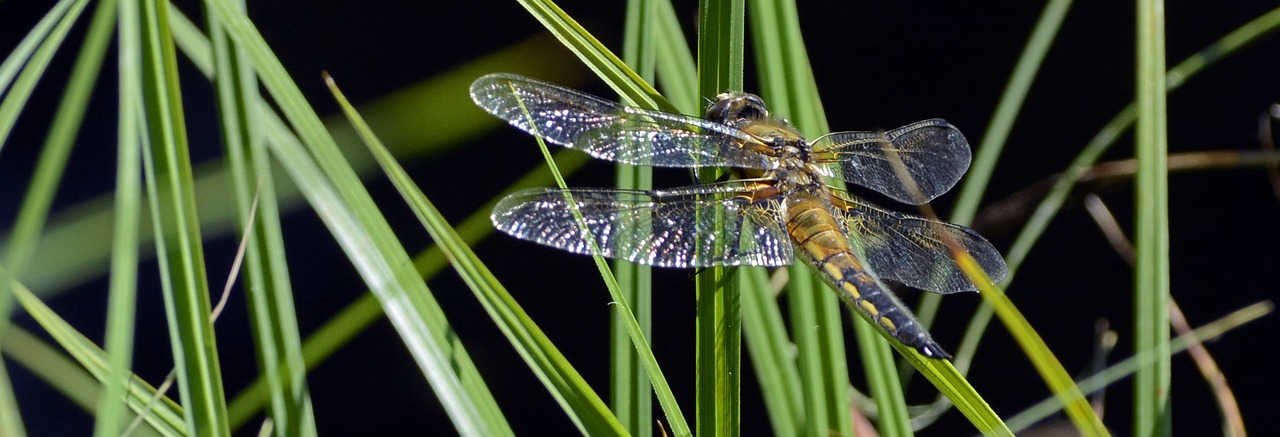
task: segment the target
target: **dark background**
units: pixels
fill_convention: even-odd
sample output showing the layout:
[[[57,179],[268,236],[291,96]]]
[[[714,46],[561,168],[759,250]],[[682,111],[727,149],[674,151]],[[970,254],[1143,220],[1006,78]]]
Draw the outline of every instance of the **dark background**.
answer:
[[[977,144],[1042,6],[1033,2],[1006,2],[999,6],[926,2],[802,2],[799,12],[812,63],[832,128],[842,130],[889,128],[929,117],[946,117]],[[336,111],[318,76],[331,71],[354,102],[369,101],[544,31],[515,1],[477,0],[436,7],[428,2],[253,2],[249,14],[321,114]],[[1080,1],[1071,10],[1017,121],[983,204],[990,204],[1063,169],[1082,146],[1133,97],[1134,12],[1129,2]],[[1203,324],[1236,309],[1276,295],[1277,283],[1265,277],[1280,264],[1280,207],[1263,170],[1249,168],[1170,175],[1172,292],[1193,325]],[[1057,217],[1008,290],[1012,297],[1071,373],[1087,365],[1095,320],[1110,319],[1121,340],[1112,361],[1130,355],[1132,275],[1076,201]],[[328,435],[452,432],[452,426],[390,325],[380,321],[314,371],[310,379],[319,429]],[[608,297],[590,260],[497,236],[476,247],[479,254],[602,396],[607,396]],[[1280,43],[1273,36],[1213,66],[1168,97],[1170,152],[1256,150],[1258,116],[1280,98]],[[429,282],[518,434],[572,434],[570,423],[454,275],[445,274]],[[503,128],[491,136],[441,155],[406,163],[424,190],[450,220],[457,222],[541,160],[531,137]],[[313,213],[297,212],[285,221],[302,331],[307,334],[357,297],[365,288]],[[1273,417],[1275,317],[1268,317],[1209,345],[1237,396],[1250,431],[1262,436],[1276,432]],[[693,294],[689,271],[658,271],[654,348],[686,413],[693,414]],[[63,207],[110,191],[114,172],[114,60],[111,56],[58,201]],[[970,380],[1000,414],[1008,418],[1049,392],[998,323],[980,348]],[[1174,65],[1231,30],[1275,7],[1258,2],[1170,1],[1167,7],[1168,65]],[[0,207],[15,211],[70,62],[66,48],[0,159]],[[92,419],[12,362],[8,364],[28,428],[33,435],[84,435],[91,429]],[[1177,356],[1173,368],[1173,418],[1179,436],[1220,433],[1220,416],[1205,382],[1185,355]],[[157,280],[144,273],[135,371],[158,382],[171,366]],[[256,375],[242,295],[236,294],[217,328],[228,393],[236,393]],[[209,90],[190,68],[185,68],[191,137],[197,160],[221,154]],[[106,284],[100,280],[51,301],[52,306],[91,337],[100,340]],[[620,45],[623,2],[574,1],[560,5],[615,51]],[[379,179],[368,182],[411,252],[430,243],[388,184]],[[975,295],[948,296],[933,333],[946,348],[955,349],[969,314],[981,300]],[[47,5],[0,4],[0,40],[9,52]],[[764,434],[769,428],[749,363],[744,359],[743,428],[746,434]],[[1128,434],[1130,386],[1127,379],[1110,388],[1105,421],[1120,435]],[[1100,191],[1125,229],[1132,229],[1132,185],[1121,181]],[[224,276],[237,243],[228,239],[207,244],[211,279]],[[595,163],[570,181],[573,186],[601,186],[612,182],[612,166]],[[953,411],[922,435],[968,434],[973,428]],[[983,230],[1003,252],[1022,225],[1020,220]],[[932,400],[936,390],[916,377],[907,396],[915,404]],[[676,6],[687,29],[694,29],[696,4],[682,1]],[[1104,159],[1130,158],[1133,144],[1127,135]],[[597,81],[581,88],[609,98],[613,95]],[[954,195],[934,203],[945,218]],[[181,2],[178,7],[198,17],[198,3]],[[860,388],[858,361],[851,346],[851,369]],[[682,172],[659,176],[680,184]],[[20,324],[35,329],[27,316],[17,316]]]

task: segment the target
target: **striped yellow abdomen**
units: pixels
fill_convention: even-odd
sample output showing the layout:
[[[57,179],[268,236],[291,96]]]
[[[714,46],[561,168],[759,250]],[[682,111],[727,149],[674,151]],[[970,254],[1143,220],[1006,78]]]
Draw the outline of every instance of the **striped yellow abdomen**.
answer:
[[[843,300],[904,344],[916,349],[926,356],[942,358],[950,358],[899,300],[882,286],[856,255],[843,229],[832,215],[829,204],[811,196],[796,195],[790,200],[788,208],[788,231],[796,247],[797,256],[804,259],[815,269],[828,285],[834,289]]]

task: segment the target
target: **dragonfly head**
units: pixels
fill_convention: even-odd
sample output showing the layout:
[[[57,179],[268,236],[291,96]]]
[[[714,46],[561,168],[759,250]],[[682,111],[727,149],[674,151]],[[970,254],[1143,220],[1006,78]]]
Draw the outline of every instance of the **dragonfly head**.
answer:
[[[735,127],[740,126],[746,122],[769,118],[769,112],[763,100],[758,95],[747,93],[724,93],[717,96],[715,102],[707,109],[705,118]]]

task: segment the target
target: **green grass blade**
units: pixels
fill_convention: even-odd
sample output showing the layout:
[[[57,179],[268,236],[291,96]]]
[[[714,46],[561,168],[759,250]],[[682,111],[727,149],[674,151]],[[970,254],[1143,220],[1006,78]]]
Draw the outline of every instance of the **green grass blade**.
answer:
[[[60,0],[46,13],[19,43],[0,65],[0,95],[5,94],[13,82],[14,77],[22,70],[37,48],[48,36],[54,27],[63,20],[68,9],[75,5],[83,2],[75,0]]]
[[[696,426],[700,435],[735,436],[741,434],[741,294],[734,276],[738,269],[730,267],[711,267],[698,273],[696,282],[697,296],[696,343],[695,352]],[[699,6],[697,69],[699,94],[705,97],[714,96],[726,90],[742,90],[743,80],[745,21],[745,2],[741,0],[701,0]],[[698,170],[700,180],[706,182],[714,181],[721,176],[723,169],[707,168]],[[721,226],[716,226],[717,232],[724,232]]]
[[[145,133],[140,131],[142,106],[140,51],[140,18],[136,2],[101,2],[100,7],[113,6],[112,18],[119,17],[120,40],[118,57],[120,74],[118,82],[117,157],[115,220],[105,346],[107,354],[110,358],[109,370],[98,406],[95,435],[100,437],[119,436],[131,419],[124,404],[113,400],[125,398],[131,371],[135,325],[139,240],[142,232],[136,224],[140,221],[142,204],[141,157],[143,144],[141,138]]]
[[[787,333],[781,310],[777,305],[774,291],[764,268],[744,268],[739,270],[740,287],[742,292],[743,326],[746,348],[759,383],[766,409],[769,415],[773,435],[782,437],[802,435],[807,419],[801,388],[801,378],[791,351],[794,346]]]
[[[0,150],[2,150],[21,112],[25,107],[39,79],[43,77],[53,57],[88,2],[76,1],[57,6],[28,35],[20,46],[0,66],[0,92],[5,96],[0,102]],[[5,270],[0,271],[0,282],[7,282],[10,274],[21,275],[30,261],[30,254],[36,242],[43,216],[47,214],[47,204],[45,208],[25,207],[21,210],[19,225],[23,226],[15,236],[15,244],[5,248]],[[12,391],[7,370],[0,362],[0,433],[17,436],[26,435],[20,413]],[[37,203],[51,195],[52,188],[47,182],[48,176],[58,173],[54,165],[56,158],[41,159],[42,164],[48,164],[41,173],[46,183],[32,187],[26,202]],[[8,287],[0,287],[0,334],[7,329],[13,302]],[[16,72],[17,78],[9,88],[9,80]],[[66,132],[65,127],[55,132]]]
[[[308,370],[318,365],[374,322],[382,318],[383,314],[376,297],[370,293],[364,293],[360,298],[313,332],[303,344],[303,356]],[[268,396],[265,379],[260,378],[233,399],[229,406],[229,412],[233,429],[238,428],[257,414],[267,401]],[[475,245],[494,231],[489,217],[499,198],[494,198],[468,216],[457,228],[467,246]],[[419,274],[425,278],[433,277],[447,265],[448,261],[438,246],[432,246],[415,256],[413,263]],[[548,167],[539,165],[502,192],[512,192],[525,188],[554,184]],[[580,168],[588,159],[587,155],[565,149],[556,155],[559,168],[570,171]]]
[[[840,304],[816,278],[808,266],[798,264],[789,267],[788,298],[792,328],[798,354],[796,358],[803,398],[804,428],[800,435],[812,435],[829,432],[845,435],[853,433],[848,412],[851,406],[847,357],[840,314]],[[794,3],[785,1],[751,2],[752,37],[755,50],[761,93],[777,116],[789,119],[809,137],[829,131],[801,36]],[[864,323],[854,322],[858,330],[876,329]]]
[[[362,106],[377,130],[389,133],[384,136],[398,156],[420,156],[438,153],[499,125],[494,119],[478,116],[479,112],[432,110],[424,107],[451,102],[473,106],[462,91],[475,77],[498,68],[532,74],[569,83],[581,80],[572,69],[557,68],[551,38],[531,40],[495,54],[483,57],[450,72]],[[24,277],[24,281],[44,298],[107,273],[110,248],[110,240],[98,237],[111,234],[110,196],[101,196],[61,210],[52,216],[48,230],[33,255],[33,259]],[[196,189],[202,229],[208,238],[229,235],[239,229],[234,225],[237,210],[234,204],[220,200],[234,197],[233,183],[226,165],[217,159],[196,167]],[[176,42],[190,61],[209,77],[213,75],[212,47],[200,31],[179,13],[171,10],[172,25]],[[283,213],[301,207],[305,202],[292,184],[280,184],[277,195]],[[354,137],[341,118],[330,118],[325,124],[343,144],[359,144],[345,139]],[[348,153],[352,166],[365,174],[377,166],[366,153]],[[152,257],[150,234],[143,234],[143,258]],[[412,114],[413,119],[430,118],[436,123],[404,122],[405,114]],[[139,224],[144,228],[151,226],[148,217]]]
[[[247,17],[227,0],[210,0],[209,5],[258,71],[260,79],[297,131],[307,148],[286,138],[272,138],[272,150],[310,202],[384,307],[386,314],[416,360],[459,433],[466,435],[510,435],[510,430],[465,350],[453,340],[443,312],[411,265],[411,261],[334,141]]]
[[[642,107],[674,111],[674,107],[636,73],[553,2],[549,0],[517,0],[524,7],[558,39],[619,94],[631,104]]]
[[[697,90],[697,70],[696,63],[673,6],[669,1],[655,1],[656,29],[652,37],[656,46],[657,66],[657,78],[664,93],[682,114],[697,114],[703,109]]]
[[[1036,75],[1060,28],[1071,5],[1072,0],[1051,0],[1045,6],[1017,62],[981,141],[975,152],[974,159],[962,183],[950,221],[962,225],[971,223],[978,209],[997,162]],[[924,326],[930,326],[940,307],[942,296],[930,294],[922,298],[917,317]],[[957,351],[955,361],[956,366],[965,374],[973,357],[963,347]]]
[[[70,3],[65,14],[59,15],[62,7],[56,7],[46,16],[46,20],[57,16],[57,21],[46,37],[42,37],[43,26],[39,26],[28,35],[27,41],[38,42],[38,47],[31,53],[30,58],[24,58],[25,50],[18,51],[6,59],[4,67],[21,71],[0,102],[0,149],[5,144],[20,113],[25,107],[38,82],[45,74],[51,61],[87,4],[86,0],[77,0]],[[7,83],[0,83],[0,91],[6,90]],[[27,49],[21,45],[18,49]]]
[[[25,287],[15,281],[10,281],[10,285],[23,309],[69,354],[101,384],[111,376],[109,366],[109,359],[101,349],[62,319]],[[158,402],[152,402],[156,394],[155,388],[133,375],[129,375],[128,395],[125,399],[129,408],[136,413],[143,414],[145,422],[165,435],[188,435],[188,425],[184,418],[183,409],[167,397],[161,397]]]
[[[94,376],[78,363],[64,354],[61,350],[19,327],[11,327],[4,340],[3,349],[6,356],[27,369],[38,378],[86,412],[101,417],[103,395],[105,392]],[[182,435],[169,428],[165,434],[149,426],[135,428],[134,436]],[[127,404],[121,402],[111,402],[120,405],[125,420],[132,420],[135,416],[123,407]],[[110,435],[119,436],[123,428]],[[126,396],[123,391],[118,399],[122,399]],[[130,375],[126,373],[125,382]]]
[[[1134,435],[1147,436],[1172,435],[1170,397],[1170,358],[1168,306],[1170,289],[1168,196],[1166,86],[1165,77],[1164,5],[1162,0],[1138,0],[1137,5],[1137,35],[1135,155],[1138,166],[1135,178],[1136,199],[1135,252],[1136,256],[1134,354],[1152,353],[1157,359],[1149,366],[1139,369],[1134,378]]]
[[[610,404],[617,419],[630,435],[653,435],[652,404],[653,394],[641,359],[631,341],[621,312],[612,312],[610,324],[610,369],[611,377]],[[652,83],[656,71],[655,27],[657,0],[628,0],[624,29],[623,58],[629,65],[633,65],[643,79]],[[650,267],[615,259],[613,266],[619,285],[645,338],[652,338],[652,276]],[[618,165],[616,171],[616,186],[620,189],[636,189],[643,190],[652,188],[653,169],[645,166]]]
[[[188,149],[174,46],[168,28],[167,2],[142,1],[142,71],[145,118],[150,148],[145,168],[157,249],[161,253],[160,266],[165,304],[179,387],[190,433],[205,435],[229,435],[220,367],[212,324],[207,275],[204,268],[202,242],[194,200],[193,179]]]
[[[626,432],[613,414],[523,310],[449,225],[371,131],[334,85],[330,82],[330,88],[395,186],[457,270],[513,345],[583,433],[589,435],[618,435]]]
[[[252,69],[242,53],[227,36],[214,15],[208,17],[215,61],[220,118],[228,164],[234,181],[240,229],[249,229],[244,267],[248,286],[244,288],[250,309],[259,368],[265,379],[270,392],[271,407],[269,416],[276,435],[305,436],[317,434],[306,377],[306,371],[288,267],[269,153],[264,142],[262,122],[256,114],[263,106]]]

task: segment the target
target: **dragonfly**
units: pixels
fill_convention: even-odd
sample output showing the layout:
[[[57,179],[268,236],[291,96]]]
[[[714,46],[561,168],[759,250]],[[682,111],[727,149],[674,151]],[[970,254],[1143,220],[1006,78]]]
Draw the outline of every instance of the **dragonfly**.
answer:
[[[742,92],[719,94],[701,118],[628,106],[557,85],[517,75],[497,73],[478,78],[469,89],[478,107],[522,130],[557,145],[584,152],[595,158],[624,164],[679,168],[722,167],[737,169],[739,178],[670,189],[636,190],[600,188],[533,188],[512,194],[499,201],[490,218],[496,228],[514,237],[574,253],[603,256],[657,267],[698,268],[717,266],[786,266],[801,258],[850,306],[903,344],[930,358],[951,358],[909,310],[881,281],[888,280],[939,294],[978,290],[950,255],[949,246],[966,251],[994,282],[1007,276],[1007,267],[999,252],[981,235],[966,227],[885,209],[824,182],[829,177],[868,188],[904,204],[922,204],[950,190],[967,170],[971,159],[968,142],[958,129],[942,119],[929,119],[886,131],[833,132],[808,142],[788,121],[771,115],[760,96]]]

